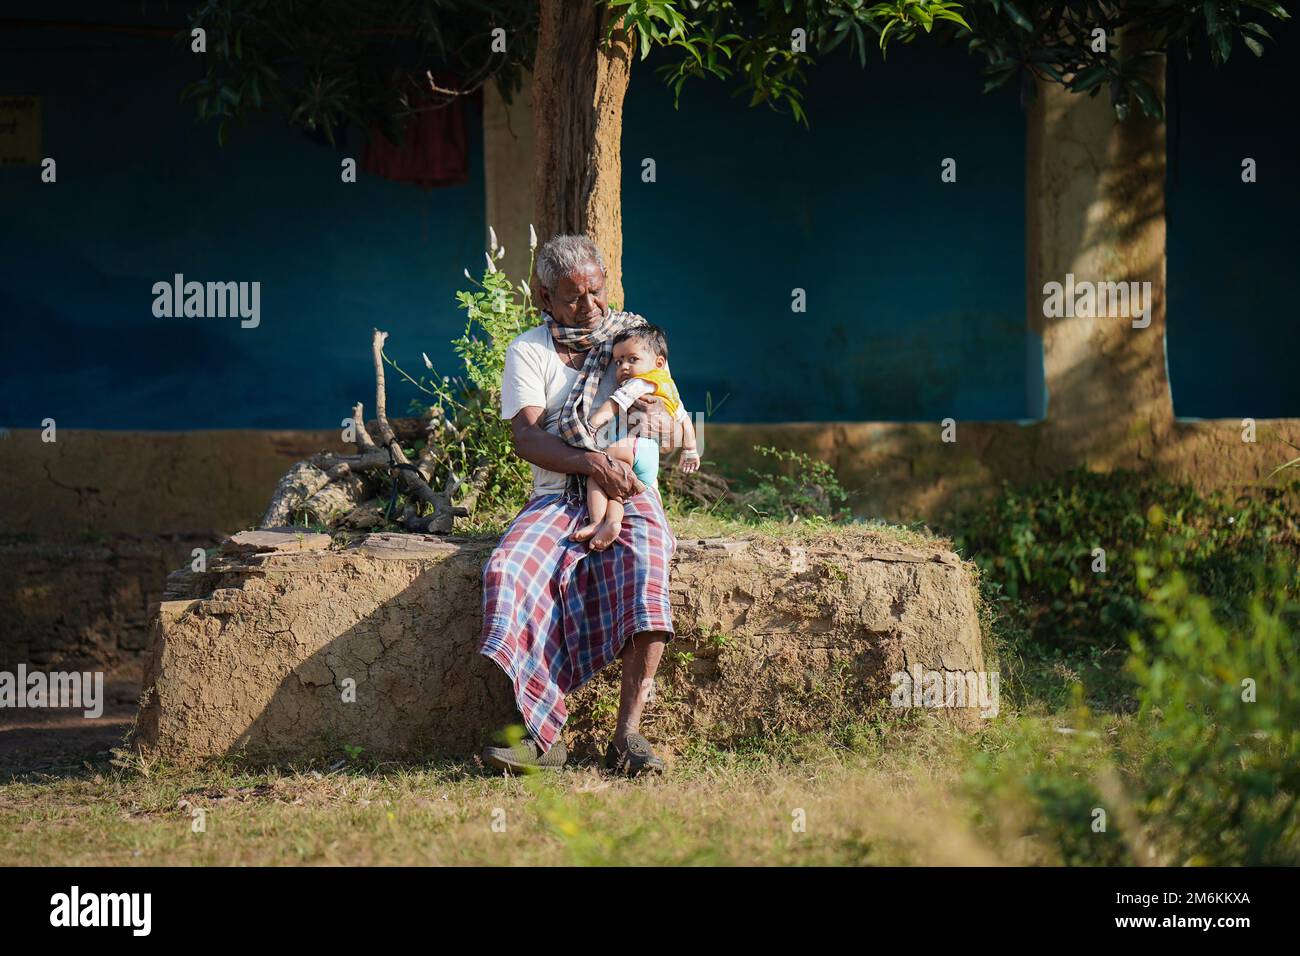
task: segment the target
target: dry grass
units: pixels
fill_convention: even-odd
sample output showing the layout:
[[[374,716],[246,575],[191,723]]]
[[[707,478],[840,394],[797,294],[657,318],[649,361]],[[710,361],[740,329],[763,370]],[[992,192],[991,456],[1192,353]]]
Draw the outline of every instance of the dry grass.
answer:
[[[345,768],[325,773],[310,770],[249,773],[217,766],[196,772],[109,766],[71,778],[29,778],[0,787],[0,865],[276,865],[756,864],[760,865],[845,864],[974,865],[1052,861],[1047,848],[1030,846],[1020,834],[976,829],[974,804],[961,782],[974,754],[1002,750],[1018,719],[1000,720],[971,737],[943,722],[922,716],[903,723],[858,727],[837,738],[792,738],[763,741],[763,747],[722,752],[702,745],[677,757],[665,778],[623,782],[587,766],[528,778],[490,778],[471,766]],[[193,832],[194,809],[204,810],[204,832]]]

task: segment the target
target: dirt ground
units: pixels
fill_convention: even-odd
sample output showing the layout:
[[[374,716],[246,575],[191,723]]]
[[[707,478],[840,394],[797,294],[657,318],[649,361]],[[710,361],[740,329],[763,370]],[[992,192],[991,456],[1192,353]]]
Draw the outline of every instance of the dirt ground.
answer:
[[[83,769],[86,761],[103,760],[111,749],[121,744],[134,719],[141,687],[139,670],[118,672],[105,676],[103,713],[97,718],[85,718],[81,710],[69,708],[57,709],[0,709],[0,783],[28,773],[64,774]]]

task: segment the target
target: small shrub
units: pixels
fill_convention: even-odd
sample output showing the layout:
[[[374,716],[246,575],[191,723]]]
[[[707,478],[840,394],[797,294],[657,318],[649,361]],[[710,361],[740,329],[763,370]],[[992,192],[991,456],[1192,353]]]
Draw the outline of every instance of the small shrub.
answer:
[[[1255,567],[1279,559],[1300,560],[1300,518],[1289,506],[1285,490],[1265,490],[1256,498],[1229,499],[1220,494],[1202,495],[1190,486],[1129,472],[1103,474],[1077,470],[1021,490],[1005,486],[993,503],[954,522],[957,548],[979,565],[984,603],[1007,675],[1007,686],[1020,705],[1036,701],[1055,711],[1066,704],[1074,684],[1084,684],[1092,706],[1123,710],[1136,708],[1131,676],[1123,668],[1132,632],[1150,638],[1154,621],[1144,612],[1146,598],[1140,586],[1137,563],[1140,554],[1165,553],[1186,576],[1190,587],[1210,600],[1223,620],[1245,622],[1255,585]],[[1096,547],[1105,549],[1105,571],[1093,571]]]
[[[1149,638],[1133,636],[1130,669],[1136,680],[1142,715],[1151,721],[1153,747],[1141,770],[1146,817],[1159,823],[1163,852],[1172,859],[1197,865],[1300,864],[1300,830],[1297,826],[1297,798],[1300,794],[1300,659],[1300,572],[1294,563],[1280,562],[1254,568],[1254,587],[1243,615],[1224,616],[1214,601],[1193,591],[1174,554],[1167,550],[1153,556],[1140,555],[1138,569],[1148,601],[1144,609],[1153,624]]]
[[[1300,862],[1300,687],[1295,678],[1300,665],[1300,569],[1285,560],[1251,567],[1244,615],[1223,613],[1226,605],[1192,589],[1180,550],[1168,547],[1134,556],[1145,632],[1132,632],[1128,664],[1140,706],[1136,716],[1096,719],[1085,707],[1077,684],[1072,711],[1046,720],[1019,720],[1008,740],[977,755],[965,780],[966,792],[977,804],[976,823],[1001,843],[1028,837],[1041,862],[1101,865],[1162,863],[1168,865],[1294,865]],[[1106,829],[1095,828],[1097,810],[1106,812]]]
[[[528,279],[515,286],[498,264],[504,250],[494,250],[476,289],[457,292],[457,303],[467,316],[465,331],[452,344],[461,362],[461,371],[455,376],[439,376],[425,358],[430,374],[413,377],[389,359],[389,364],[430,399],[411,403],[413,412],[435,422],[438,448],[431,486],[441,488],[450,474],[474,483],[479,488],[474,510],[475,530],[491,527],[517,511],[531,494],[531,468],[514,453],[511,424],[500,417],[502,381],[506,349],[516,336],[542,321],[528,291],[532,275],[531,258]]]
[[[827,463],[800,452],[755,445],[753,450],[774,461],[770,470],[748,469],[739,489],[738,502],[730,508],[729,516],[742,520],[775,518],[792,521],[807,519],[835,521],[846,520],[851,514],[844,506],[849,496],[838,480],[833,468]]]
[[[1122,471],[1106,474],[1077,470],[1019,491],[1006,485],[992,505],[962,517],[954,535],[957,547],[976,562],[986,577],[998,582],[1005,597],[1028,608],[1030,629],[1036,637],[1056,645],[1127,646],[1127,633],[1148,626],[1142,611],[1143,597],[1137,585],[1135,561],[1139,551],[1169,550],[1197,589],[1235,613],[1242,613],[1253,588],[1251,568],[1281,552],[1300,557],[1300,516],[1290,509],[1282,492],[1266,492],[1259,498],[1230,501],[1220,494],[1203,496],[1190,486]],[[1106,571],[1093,570],[1095,548],[1105,549]],[[1155,521],[1146,518],[1154,507]]]

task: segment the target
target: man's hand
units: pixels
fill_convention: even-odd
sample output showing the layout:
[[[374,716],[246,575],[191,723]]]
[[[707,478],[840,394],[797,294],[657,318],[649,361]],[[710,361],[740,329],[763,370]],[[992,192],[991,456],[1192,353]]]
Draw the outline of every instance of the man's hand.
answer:
[[[622,501],[645,490],[645,486],[637,479],[630,466],[624,462],[618,461],[599,451],[590,451],[586,453],[591,469],[588,474],[589,481],[594,479],[611,500]]]
[[[629,421],[629,427],[639,437],[643,437],[658,442],[662,449],[674,433],[674,423],[672,418],[667,412],[661,397],[651,394],[636,399],[631,407],[636,413]]]

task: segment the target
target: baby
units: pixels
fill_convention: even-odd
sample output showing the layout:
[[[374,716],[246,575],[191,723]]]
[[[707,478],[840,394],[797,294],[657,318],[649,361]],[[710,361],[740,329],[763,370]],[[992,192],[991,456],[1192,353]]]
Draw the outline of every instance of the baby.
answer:
[[[684,441],[680,468],[685,474],[697,471],[700,463],[695,431],[675,385],[664,368],[668,355],[666,337],[662,329],[652,323],[629,328],[614,339],[611,358],[619,388],[589,416],[589,423],[597,433],[642,396],[655,395],[661,399],[665,409],[681,429]],[[590,522],[571,536],[577,542],[591,538],[593,546],[605,548],[614,542],[620,532],[624,510],[621,502],[609,500],[596,481],[588,481],[587,500]],[[622,434],[604,449],[613,459],[631,464],[637,478],[648,487],[657,485],[659,446],[654,440],[634,435]]]

